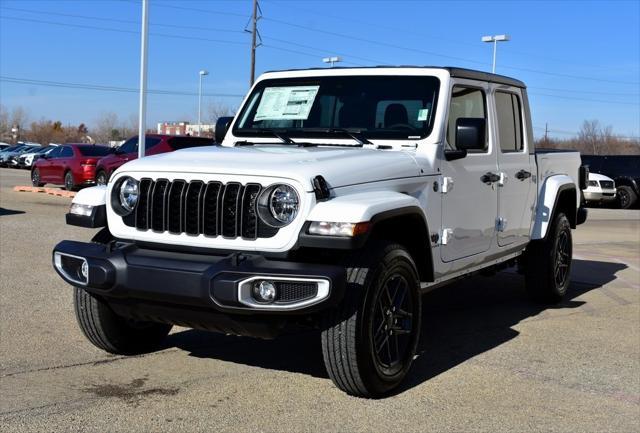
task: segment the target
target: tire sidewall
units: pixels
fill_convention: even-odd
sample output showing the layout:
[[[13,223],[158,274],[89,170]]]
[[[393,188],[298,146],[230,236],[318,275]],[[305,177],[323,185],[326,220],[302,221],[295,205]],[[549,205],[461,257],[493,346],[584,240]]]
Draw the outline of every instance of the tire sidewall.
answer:
[[[554,295],[560,298],[564,296],[569,286],[572,266],[572,255],[573,251],[571,227],[568,219],[564,213],[560,213],[556,218],[553,232],[553,236],[549,239],[550,245],[549,263],[550,271],[548,276],[549,280],[549,284],[553,291]],[[562,285],[558,285],[555,278],[555,266],[558,253],[560,236],[563,232],[568,235],[569,261],[567,271],[567,276]]]
[[[362,367],[364,375],[370,378],[370,391],[375,395],[383,394],[394,388],[403,380],[411,366],[413,358],[416,352],[421,328],[421,297],[419,291],[419,279],[413,261],[407,252],[402,249],[392,249],[381,260],[365,287],[365,295],[358,328],[359,332],[358,339],[359,343],[359,363]],[[372,339],[372,326],[378,293],[383,289],[387,280],[398,273],[407,279],[409,286],[409,293],[413,298],[413,313],[412,333],[403,368],[392,376],[383,375],[377,366],[374,352],[375,348]]]
[[[41,182],[39,170],[40,169],[36,168],[32,171],[31,175],[31,179],[32,183],[33,186],[37,187],[41,186]],[[36,178],[37,176],[37,180]]]
[[[64,185],[66,190],[71,191],[72,191],[74,187],[74,183],[73,174],[69,171],[68,170],[65,174],[64,179]],[[69,184],[67,180],[69,177],[71,181],[70,184]]]

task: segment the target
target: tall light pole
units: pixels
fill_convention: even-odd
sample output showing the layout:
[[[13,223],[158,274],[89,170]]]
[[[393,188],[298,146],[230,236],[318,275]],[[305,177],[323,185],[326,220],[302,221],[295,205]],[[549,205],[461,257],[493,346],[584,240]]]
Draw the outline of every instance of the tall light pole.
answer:
[[[510,36],[503,34],[504,35],[484,36],[481,38],[482,42],[493,43],[493,56],[492,69],[492,73],[495,73],[496,65],[497,42],[505,42],[510,40]]]
[[[203,77],[209,75],[208,71],[204,70],[200,70],[199,73],[199,82],[198,103],[198,137],[202,136],[201,135],[201,114],[202,94],[202,81]]]
[[[148,33],[148,0],[142,0],[142,18],[141,41],[140,64],[140,84],[139,107],[139,120],[138,143],[138,158],[144,157],[145,153],[146,111],[147,85],[147,65]]]
[[[325,63],[331,64],[330,65],[330,67],[333,68],[335,63],[340,62],[342,61],[342,57],[338,56],[333,56],[331,57],[326,57],[321,60]]]

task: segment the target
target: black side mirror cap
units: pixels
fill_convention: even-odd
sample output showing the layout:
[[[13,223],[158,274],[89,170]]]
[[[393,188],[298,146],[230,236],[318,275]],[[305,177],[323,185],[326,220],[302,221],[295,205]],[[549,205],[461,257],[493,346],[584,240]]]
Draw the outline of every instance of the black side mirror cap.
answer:
[[[464,158],[467,156],[467,150],[465,149],[445,149],[444,152],[445,159],[448,161],[451,161]]]
[[[590,165],[581,165],[579,169],[579,188],[582,190],[586,189],[588,185],[589,171],[590,173],[589,166]]]
[[[215,140],[216,144],[221,144],[225,137],[229,127],[234,118],[232,117],[221,117],[217,119],[215,127]]]
[[[483,118],[458,118],[456,121],[456,148],[463,150],[484,150],[486,146],[486,120]]]

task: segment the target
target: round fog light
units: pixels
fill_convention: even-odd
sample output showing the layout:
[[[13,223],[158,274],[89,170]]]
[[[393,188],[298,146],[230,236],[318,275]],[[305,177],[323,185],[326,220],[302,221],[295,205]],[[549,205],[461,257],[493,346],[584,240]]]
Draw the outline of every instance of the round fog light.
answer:
[[[85,280],[88,281],[88,276],[89,270],[87,261],[83,261],[82,265],[81,266],[81,273]]]
[[[275,286],[272,282],[266,281],[260,281],[255,284],[253,290],[253,295],[255,299],[259,302],[266,303],[271,303],[275,300],[276,296],[276,290]]]

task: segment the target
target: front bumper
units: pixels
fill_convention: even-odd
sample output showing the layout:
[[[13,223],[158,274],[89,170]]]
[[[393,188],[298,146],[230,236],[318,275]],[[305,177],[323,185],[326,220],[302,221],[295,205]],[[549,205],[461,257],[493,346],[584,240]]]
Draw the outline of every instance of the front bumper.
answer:
[[[614,201],[616,198],[616,191],[614,188],[613,190],[591,191],[585,191],[584,196],[585,200],[589,202],[603,202]]]
[[[262,314],[283,315],[307,314],[334,305],[342,298],[346,279],[346,269],[340,266],[271,260],[259,255],[235,253],[225,256],[207,255],[145,249],[130,243],[114,243],[107,245],[62,240],[53,250],[54,268],[65,281],[107,299],[109,303],[126,304],[131,309],[144,310],[146,305],[153,304],[166,306],[186,312],[190,309],[196,309],[202,312],[242,315]],[[316,292],[306,292],[308,297],[266,304],[253,301],[249,285],[256,280],[267,280],[284,285],[299,284],[311,288],[316,281]]]

